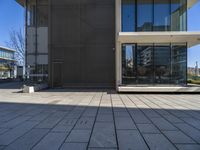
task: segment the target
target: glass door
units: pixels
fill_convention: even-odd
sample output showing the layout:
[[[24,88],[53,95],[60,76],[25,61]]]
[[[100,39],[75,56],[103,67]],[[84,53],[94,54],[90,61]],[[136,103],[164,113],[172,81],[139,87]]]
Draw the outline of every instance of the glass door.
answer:
[[[136,82],[136,73],[135,69],[136,71],[135,54],[136,56],[135,48],[135,44],[123,44],[122,47],[122,83],[125,84],[135,84]]]

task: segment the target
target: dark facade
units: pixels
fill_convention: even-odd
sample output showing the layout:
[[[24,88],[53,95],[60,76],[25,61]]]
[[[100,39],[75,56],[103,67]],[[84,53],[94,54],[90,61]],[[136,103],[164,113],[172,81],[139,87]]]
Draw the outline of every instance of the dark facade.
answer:
[[[72,86],[97,87],[114,87],[115,79],[115,54],[114,50],[115,44],[115,0],[51,0],[50,14],[49,23],[49,34],[50,32],[49,40],[50,50],[49,57],[50,69],[49,76],[50,82],[52,86],[67,86],[74,87]]]
[[[115,83],[115,54],[114,50],[115,44],[115,0],[39,0],[27,0],[26,3],[27,10],[26,14],[27,20],[27,58],[27,67],[29,68],[28,77],[31,80],[44,81],[48,80],[51,87],[63,86],[68,87],[114,87]]]

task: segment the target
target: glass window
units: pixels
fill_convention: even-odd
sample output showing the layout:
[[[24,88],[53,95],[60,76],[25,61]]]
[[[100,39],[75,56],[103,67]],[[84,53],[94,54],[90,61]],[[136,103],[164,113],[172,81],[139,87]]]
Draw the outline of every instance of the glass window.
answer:
[[[170,0],[154,0],[154,31],[169,31],[170,29]]]
[[[42,1],[38,1],[37,4],[37,26],[40,27],[47,27],[48,25],[48,0],[44,0]]]
[[[151,31],[186,31],[187,29],[187,0],[134,0],[122,0],[122,32],[134,32],[135,30],[140,32]]]
[[[153,44],[138,44],[137,49],[137,83],[140,84],[152,84],[153,82]]]
[[[136,71],[135,64],[135,44],[124,44],[122,47],[122,80],[123,84],[131,84],[135,83],[136,79],[136,74],[135,69]]]
[[[48,0],[28,0],[27,15],[27,22],[28,26],[27,27],[27,51],[30,57],[33,58],[34,61],[30,61],[30,66],[34,66],[35,67],[31,67],[30,76],[33,80],[40,81],[44,80],[43,76],[47,77],[46,75],[48,71],[45,66],[47,65],[42,63],[41,62],[45,61],[39,57],[41,53],[47,55],[48,55]],[[37,76],[40,75],[41,77]]]
[[[138,0],[137,3],[137,31],[152,31],[153,21],[153,0],[148,0],[150,1],[144,0]]]
[[[32,1],[28,0],[27,15],[27,25],[30,26],[35,26],[36,22],[36,0],[30,0]]]
[[[172,61],[171,59],[172,63],[172,83],[177,84],[186,84],[186,76],[187,60],[187,48],[186,44],[172,44],[172,50],[171,48],[172,54]]]
[[[129,32],[133,31],[131,32],[135,31],[135,0],[122,0],[122,8],[121,8],[122,13],[121,17],[122,15],[122,31],[125,32]]]
[[[186,19],[187,11],[187,1],[185,0],[171,0],[171,30],[174,31],[186,31],[187,29],[187,23]]]
[[[170,76],[171,62],[171,54],[170,50],[171,52],[170,44],[156,44],[154,47],[154,66],[155,78],[154,76],[155,80],[155,84],[170,84],[170,80],[171,74]]]

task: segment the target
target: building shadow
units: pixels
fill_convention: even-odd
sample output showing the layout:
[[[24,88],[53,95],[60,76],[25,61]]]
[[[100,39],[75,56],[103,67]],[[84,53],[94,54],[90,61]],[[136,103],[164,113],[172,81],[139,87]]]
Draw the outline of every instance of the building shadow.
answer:
[[[136,138],[140,138],[143,144],[150,148],[152,142],[156,144],[157,139],[152,138],[150,142],[146,138],[146,134],[153,136],[155,135],[159,135],[167,139],[169,145],[164,145],[167,146],[171,145],[175,147],[174,139],[176,142],[176,136],[168,136],[167,132],[171,133],[172,132],[178,133],[188,137],[193,143],[199,145],[200,139],[200,110],[172,109],[144,108],[140,107],[136,108],[126,107],[101,107],[78,105],[63,104],[59,104],[60,101],[52,101],[47,104],[19,103],[8,103],[0,102],[0,128],[7,128],[7,127],[11,130],[21,126],[27,122],[36,122],[36,125],[31,128],[24,134],[21,130],[22,135],[15,139],[15,134],[9,142],[4,147],[17,146],[20,150],[20,147],[27,146],[21,139],[27,135],[32,129],[47,129],[48,131],[43,137],[31,142],[28,146],[32,148],[34,146],[51,132],[65,133],[67,138],[70,134],[73,129],[79,129],[92,131],[87,144],[89,147],[92,138],[97,138],[97,143],[105,142],[110,140],[110,136],[115,136],[114,143],[123,144],[124,140],[122,140],[119,133],[124,132],[129,132],[133,131],[138,133]],[[102,124],[109,125],[107,130],[106,127],[97,129],[96,124]],[[7,137],[7,133],[12,132],[8,130],[0,134],[0,138]],[[99,136],[104,138],[100,142]],[[0,146],[3,143],[0,139]],[[116,148],[121,145],[116,144]],[[69,129],[68,126],[70,127],[70,131],[66,131]],[[18,117],[20,120],[16,121]],[[27,131],[27,128],[23,129]],[[98,137],[94,136],[98,135]],[[136,141],[139,139],[135,139]]]

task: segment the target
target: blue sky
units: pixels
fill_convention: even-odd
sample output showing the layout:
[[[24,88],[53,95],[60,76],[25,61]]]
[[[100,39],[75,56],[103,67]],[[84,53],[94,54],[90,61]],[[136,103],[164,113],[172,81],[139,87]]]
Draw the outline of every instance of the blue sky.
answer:
[[[9,40],[9,30],[14,29],[19,30],[19,29],[24,27],[24,12],[23,7],[22,7],[13,0],[0,0],[0,45],[2,46],[6,46],[5,42]],[[189,10],[188,15],[188,30],[191,31],[200,31],[200,2],[199,2]],[[190,66],[194,66],[196,61],[198,61],[200,65],[200,45],[189,49],[188,52],[188,65]]]
[[[18,30],[21,28],[23,29],[24,25],[24,9],[19,4],[14,1],[16,0],[0,0],[0,45],[2,46],[6,46],[5,42],[8,41],[9,41],[9,31],[13,29]]]

